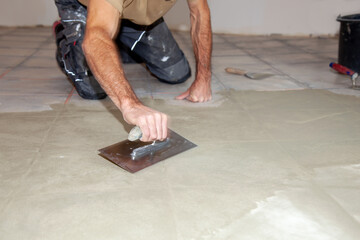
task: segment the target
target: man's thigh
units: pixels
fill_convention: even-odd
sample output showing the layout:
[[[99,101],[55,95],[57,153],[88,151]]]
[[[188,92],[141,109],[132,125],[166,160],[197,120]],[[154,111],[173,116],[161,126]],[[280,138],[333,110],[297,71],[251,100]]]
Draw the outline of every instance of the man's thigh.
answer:
[[[133,52],[143,60],[151,72],[161,81],[174,84],[175,83],[180,83],[185,81],[191,76],[191,71],[187,59],[179,47],[162,18],[152,25],[148,26],[140,26],[125,20],[122,21],[122,26],[118,38],[121,43],[127,47],[129,52]]]

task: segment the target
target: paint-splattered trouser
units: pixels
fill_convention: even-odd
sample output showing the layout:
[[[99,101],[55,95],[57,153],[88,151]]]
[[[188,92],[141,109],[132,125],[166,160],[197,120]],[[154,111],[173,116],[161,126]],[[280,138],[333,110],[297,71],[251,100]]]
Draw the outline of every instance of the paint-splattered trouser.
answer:
[[[190,77],[191,71],[187,60],[183,53],[174,39],[163,19],[162,18],[149,26],[141,26],[124,19],[121,22],[121,28],[115,41],[118,45],[123,62],[141,62],[145,63],[150,72],[157,77],[160,81],[172,84],[182,83]],[[102,89],[90,71],[83,52],[81,46],[84,36],[87,13],[87,9],[75,0],[55,0],[61,20],[60,24],[53,26],[56,34],[57,52],[57,61],[64,73],[68,76],[75,86],[77,91],[81,97],[88,99],[100,99],[106,97],[106,93]]]

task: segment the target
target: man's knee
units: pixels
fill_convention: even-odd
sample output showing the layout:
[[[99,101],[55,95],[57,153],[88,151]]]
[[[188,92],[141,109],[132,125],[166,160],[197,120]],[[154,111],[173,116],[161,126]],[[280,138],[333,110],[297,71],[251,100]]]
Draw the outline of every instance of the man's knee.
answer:
[[[157,67],[148,66],[150,71],[159,79],[159,81],[170,84],[179,84],[184,82],[191,77],[191,69],[187,60],[184,56],[180,61],[170,66],[165,67],[161,67],[157,66]]]

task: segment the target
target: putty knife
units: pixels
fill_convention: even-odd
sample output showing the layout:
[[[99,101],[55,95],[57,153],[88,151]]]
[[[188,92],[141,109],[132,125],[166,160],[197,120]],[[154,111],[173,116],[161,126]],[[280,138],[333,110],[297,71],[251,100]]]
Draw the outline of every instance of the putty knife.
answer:
[[[147,143],[136,140],[142,137],[138,132],[139,128],[135,127],[130,133],[128,139],[123,141],[101,149],[99,151],[99,155],[103,157],[129,172],[134,173],[161,161],[197,146],[190,141],[184,138],[175,132],[169,129],[169,137],[163,141],[156,141],[151,143]]]
[[[264,73],[247,72],[247,71],[235,68],[233,68],[227,67],[229,68],[225,68],[225,71],[232,74],[242,75],[254,80],[261,80],[269,77],[274,76],[274,74]]]

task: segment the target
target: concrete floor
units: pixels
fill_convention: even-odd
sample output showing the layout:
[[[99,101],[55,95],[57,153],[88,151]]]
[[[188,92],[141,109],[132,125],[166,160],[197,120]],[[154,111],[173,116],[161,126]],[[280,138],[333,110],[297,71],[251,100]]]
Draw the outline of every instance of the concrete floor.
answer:
[[[188,87],[191,81],[179,86],[164,85],[152,77],[139,65],[126,65],[126,73],[136,92],[146,104],[168,114],[171,118],[171,128],[199,146],[135,174],[128,173],[97,155],[97,150],[126,138],[128,126],[124,126],[121,115],[110,101],[87,101],[80,98],[58,68],[54,59],[55,45],[49,28],[0,28],[0,239],[49,239],[206,240],[232,239],[340,240],[358,240],[360,235],[360,91],[350,89],[351,83],[348,77],[337,74],[328,68],[329,61],[336,61],[338,44],[337,39],[323,38],[252,37],[230,35],[214,35],[213,82],[214,101],[204,104],[193,104],[172,99]],[[274,77],[259,81],[224,73],[224,67],[238,67],[246,70],[274,73]],[[189,34],[177,32],[175,37],[194,66]]]

